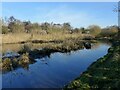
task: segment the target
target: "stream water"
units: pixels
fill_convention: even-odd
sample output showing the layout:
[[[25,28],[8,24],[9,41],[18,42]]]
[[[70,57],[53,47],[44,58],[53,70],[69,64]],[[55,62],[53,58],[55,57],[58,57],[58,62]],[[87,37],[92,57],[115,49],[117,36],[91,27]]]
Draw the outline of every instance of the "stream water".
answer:
[[[68,83],[76,78],[90,66],[90,64],[91,64],[99,58],[107,54],[107,51],[110,46],[109,44],[105,43],[100,43],[98,44],[94,44],[91,49],[85,49],[69,52],[71,53],[61,53],[57,52],[52,54],[48,57],[47,56],[42,58],[37,58],[34,60],[38,61],[33,64],[30,64],[28,68],[18,68],[15,70],[2,74],[2,87],[5,88],[60,88],[64,87],[64,85],[68,84]]]

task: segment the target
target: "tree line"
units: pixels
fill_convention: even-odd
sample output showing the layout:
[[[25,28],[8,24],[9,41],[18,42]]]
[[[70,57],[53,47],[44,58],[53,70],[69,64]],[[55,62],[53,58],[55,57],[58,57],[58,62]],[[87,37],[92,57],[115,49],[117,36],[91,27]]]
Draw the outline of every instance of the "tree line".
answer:
[[[86,28],[83,27],[79,28],[74,28],[70,25],[71,24],[67,22],[62,24],[56,24],[52,22],[50,23],[46,22],[42,23],[33,23],[30,21],[22,21],[18,19],[16,19],[16,18],[12,16],[7,19],[6,18],[1,20],[2,24],[1,22],[2,26],[2,34],[15,33],[30,33],[45,34],[58,33],[62,32],[61,33],[71,34],[76,33],[85,34],[89,34],[94,36],[98,36],[111,37],[117,34],[118,30],[118,26],[116,25],[112,26],[108,26],[104,28],[99,27],[101,26],[95,25],[91,25]]]

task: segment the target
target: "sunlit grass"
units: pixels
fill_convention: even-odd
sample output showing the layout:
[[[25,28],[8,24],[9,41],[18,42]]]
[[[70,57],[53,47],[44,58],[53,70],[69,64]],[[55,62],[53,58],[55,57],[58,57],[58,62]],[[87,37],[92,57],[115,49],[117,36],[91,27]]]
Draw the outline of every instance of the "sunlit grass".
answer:
[[[15,33],[13,34],[7,34],[0,36],[0,39],[2,36],[2,43],[14,43],[23,42],[24,40],[24,42],[28,41],[37,40],[49,41],[58,40],[64,40],[70,38],[77,38],[82,39],[84,35],[80,34],[75,33],[77,34],[65,34],[59,33],[47,34],[43,35],[39,34],[33,34],[19,33]]]

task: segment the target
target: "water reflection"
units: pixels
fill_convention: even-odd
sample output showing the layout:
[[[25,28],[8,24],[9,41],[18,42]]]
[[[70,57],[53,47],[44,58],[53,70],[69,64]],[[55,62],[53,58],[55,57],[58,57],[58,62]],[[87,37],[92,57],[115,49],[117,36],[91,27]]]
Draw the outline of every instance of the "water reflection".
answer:
[[[21,67],[27,70],[29,70],[29,64],[33,64],[37,61],[39,60],[44,64],[48,65],[48,62],[51,57],[51,54],[55,53],[57,51],[52,50],[54,51],[50,50],[47,50],[43,48],[34,49],[34,50],[31,49],[33,45],[29,44],[25,45],[27,44],[23,44],[20,51],[18,52],[20,53],[12,52],[14,51],[9,51],[9,54],[8,51],[5,53],[4,52],[2,59],[3,57],[3,61],[5,61],[4,58],[10,58],[12,62],[12,66],[10,63],[10,69],[7,69],[7,70],[3,68],[3,73],[5,73],[12,70],[16,70],[17,68],[21,68]],[[23,62],[19,60],[21,51],[22,49],[22,53],[25,52],[23,53],[29,52],[29,56],[27,57],[32,58],[30,61],[31,62],[25,63],[24,64]],[[85,47],[85,48],[81,48],[81,50],[87,48],[85,49],[91,49],[89,48],[93,49],[96,49],[100,47],[100,45],[104,42],[100,43],[102,42],[94,43],[87,43],[89,42],[85,43]],[[78,50],[73,50],[75,51],[67,52],[63,53],[63,55],[69,56],[74,53],[79,53],[76,51],[80,51]],[[14,59],[17,60],[17,64],[16,61],[14,63]],[[107,46],[109,44],[110,46],[110,43],[106,43]],[[5,62],[5,66],[6,64],[7,63],[9,62]],[[19,65],[19,63],[23,63],[22,64]],[[87,44],[88,47],[86,47]],[[90,46],[90,47],[88,46],[89,44]],[[16,63],[16,65],[13,64]],[[5,67],[7,67],[6,65]]]
[[[4,53],[8,51],[18,52],[19,51],[25,46],[23,45],[29,46],[30,49],[33,50],[37,48],[37,49],[44,48],[44,47],[52,45],[54,43],[42,43],[44,44],[36,43],[38,44],[32,43],[28,43],[24,44],[6,44],[2,45],[2,53]],[[95,48],[100,47],[98,46],[102,43],[110,45],[112,44],[110,42],[105,40],[106,41],[101,40],[103,41],[99,41],[96,43],[92,43],[91,47],[92,49]]]
[[[21,50],[24,46],[24,45],[28,46],[31,50],[33,50],[37,48],[38,49],[43,48],[47,46],[54,44],[52,43],[42,43],[44,44],[36,43],[38,44],[32,43],[27,43],[25,44],[6,44],[2,45],[2,53],[4,53],[8,51],[12,51],[17,52]]]
[[[62,53],[58,52],[54,53],[50,53],[47,55],[43,57],[38,56],[33,59],[37,62],[33,62],[33,64],[26,64],[24,68],[17,68],[14,70],[6,73],[2,75],[3,81],[3,87],[6,88],[60,88],[64,86],[64,85],[68,83],[72,80],[76,78],[78,76],[84,71],[85,71],[90,64],[107,53],[107,51],[110,46],[109,44],[103,43],[96,43],[92,45],[91,49],[85,49],[85,48],[80,50],[74,51],[72,51],[68,53]]]

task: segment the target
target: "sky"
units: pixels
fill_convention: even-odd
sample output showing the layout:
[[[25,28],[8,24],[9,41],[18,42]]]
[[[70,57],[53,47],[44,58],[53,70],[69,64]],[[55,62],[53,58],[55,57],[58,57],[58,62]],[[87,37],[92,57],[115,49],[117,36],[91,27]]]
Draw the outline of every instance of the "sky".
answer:
[[[117,25],[118,23],[118,16],[116,12],[113,12],[113,10],[117,4],[117,2],[3,2],[2,5],[2,17],[8,17],[13,16],[18,19],[23,20],[29,20],[33,22],[40,22],[38,23],[48,22],[61,23],[61,24],[65,22],[69,22],[74,28],[77,27],[77,28],[82,27],[87,27],[90,25],[98,25],[102,27],[104,27],[112,25]]]

